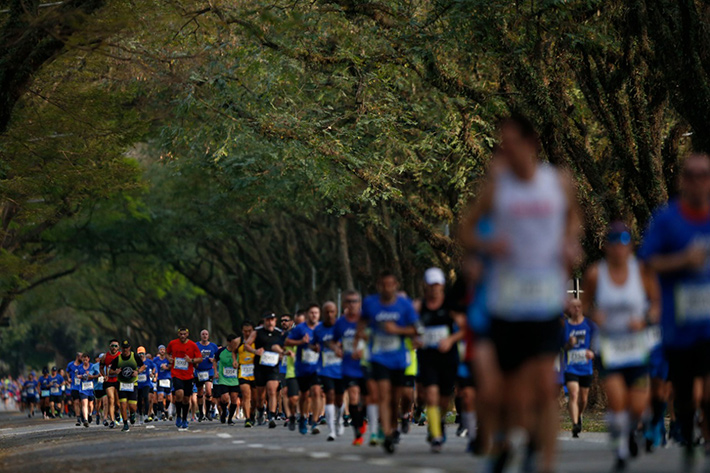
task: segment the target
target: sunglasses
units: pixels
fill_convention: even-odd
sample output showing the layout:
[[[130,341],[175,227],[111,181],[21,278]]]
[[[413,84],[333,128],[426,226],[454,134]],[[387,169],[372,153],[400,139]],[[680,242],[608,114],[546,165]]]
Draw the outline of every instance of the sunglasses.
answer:
[[[112,344],[111,346],[110,344],[110,348],[117,348],[120,346],[116,344]]]
[[[290,322],[290,319],[285,319],[281,320],[281,323],[286,323]]]
[[[349,300],[345,300],[345,303],[351,304],[358,303],[361,301],[358,299],[351,299]]]
[[[623,231],[625,232],[620,232],[610,233],[607,237],[607,242],[611,244],[615,244],[619,243],[626,246],[631,243],[631,236],[629,232]]]

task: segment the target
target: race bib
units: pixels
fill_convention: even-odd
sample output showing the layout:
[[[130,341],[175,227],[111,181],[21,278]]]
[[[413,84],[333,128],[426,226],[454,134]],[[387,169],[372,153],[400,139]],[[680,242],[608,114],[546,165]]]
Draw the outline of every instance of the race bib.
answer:
[[[341,365],[343,360],[337,356],[333,351],[328,350],[323,352],[323,366],[326,367]]]
[[[158,386],[162,388],[170,388],[171,384],[170,379],[162,379],[158,381]]]
[[[440,326],[436,326],[426,327],[422,339],[425,348],[438,348],[439,343],[450,335],[449,327],[445,325]]]
[[[134,383],[126,383],[122,382],[121,381],[119,390],[125,392],[133,392],[134,390]]]
[[[93,386],[93,381],[89,381],[87,382],[82,382],[81,387],[82,390],[85,391],[93,390],[94,384]]]
[[[345,353],[353,353],[354,351],[354,337],[348,337],[342,339],[342,348]]]
[[[35,392],[34,388],[28,388],[26,392],[27,392],[27,395],[31,396],[35,394]]]
[[[198,380],[202,382],[208,381],[210,377],[209,376],[209,372],[207,371],[200,371],[202,372],[198,372]]]
[[[54,395],[59,394],[60,390],[60,389],[56,387],[52,387],[51,389],[50,387],[50,393]]]
[[[586,349],[575,349],[567,351],[567,365],[580,365],[587,364],[589,360],[587,360],[586,355]]]
[[[675,289],[675,297],[676,323],[681,326],[682,324],[702,321],[710,319],[710,284],[679,284]]]
[[[496,310],[505,313],[516,313],[522,310],[533,312],[542,312],[550,314],[558,310],[564,295],[564,284],[559,276],[558,271],[522,271],[518,269],[503,270],[498,278],[498,296],[494,301]]]
[[[137,380],[139,383],[143,383],[147,382],[147,375],[142,373],[138,375]]]
[[[44,397],[48,397],[50,395],[50,391],[48,390],[42,390],[41,392],[41,396]]]
[[[397,351],[402,347],[402,341],[400,335],[379,334],[375,334],[372,347],[372,353],[375,354]]]
[[[647,328],[646,332],[648,337],[649,349],[653,349],[661,345],[662,339],[662,334],[660,326],[652,326]]]
[[[302,352],[301,359],[302,363],[307,364],[314,364],[318,363],[319,359],[319,354],[314,351],[310,349],[304,349]]]
[[[558,356],[555,358],[554,367],[554,371],[558,373],[561,371],[561,361],[560,356]]]
[[[226,378],[236,378],[237,376],[237,369],[236,369],[232,367],[226,367],[224,368],[223,369],[223,376]],[[249,365],[252,367],[252,372],[253,370],[253,365]]]
[[[603,364],[606,369],[615,369],[646,364],[649,358],[649,353],[648,336],[646,331],[632,333],[613,337],[602,337],[600,343],[600,350]]]
[[[188,368],[188,363],[186,359],[184,358],[175,358],[174,364],[174,368],[178,370],[187,370]]]
[[[254,374],[254,365],[252,364],[247,364],[243,365],[240,365],[241,374],[240,377],[243,378],[248,378],[253,376]]]
[[[269,351],[264,351],[260,358],[260,364],[266,366],[276,366],[279,361],[279,357],[278,353],[273,352]]]
[[[76,386],[80,386],[81,382],[81,380],[77,377],[75,377],[73,381],[74,381],[74,385]]]
[[[104,383],[105,379],[103,376],[99,376],[97,380],[99,384],[100,384]]]

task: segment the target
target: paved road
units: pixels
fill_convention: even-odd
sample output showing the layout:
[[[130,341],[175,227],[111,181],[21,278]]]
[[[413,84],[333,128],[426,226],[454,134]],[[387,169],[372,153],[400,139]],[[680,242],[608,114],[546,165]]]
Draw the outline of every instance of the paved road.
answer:
[[[89,428],[77,427],[69,420],[53,420],[29,419],[17,413],[0,412],[0,473],[61,472],[111,473],[140,470],[145,473],[176,472],[231,472],[277,473],[281,472],[344,473],[397,473],[406,471],[412,473],[474,472],[483,470],[483,461],[463,453],[465,446],[464,439],[450,438],[441,455],[431,454],[425,441],[425,427],[414,427],[409,435],[404,436],[395,455],[386,455],[380,447],[351,447],[351,431],[335,442],[327,442],[324,434],[302,436],[281,426],[273,430],[262,427],[247,430],[240,424],[231,427],[215,422],[192,423],[188,432],[178,432],[171,423],[163,422],[134,427],[127,433],[93,425]],[[585,433],[580,440],[570,438],[569,433],[563,432],[560,436],[559,472],[594,473],[610,471],[611,457],[604,434]],[[644,455],[631,465],[630,472],[654,472],[663,473],[680,471],[680,449],[668,448],[651,455]]]

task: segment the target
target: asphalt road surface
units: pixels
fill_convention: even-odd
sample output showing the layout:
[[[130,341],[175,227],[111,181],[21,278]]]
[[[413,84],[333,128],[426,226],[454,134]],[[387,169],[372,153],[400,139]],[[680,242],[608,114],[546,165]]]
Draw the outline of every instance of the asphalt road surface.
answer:
[[[72,473],[76,472],[101,473],[141,471],[145,473],[214,472],[294,473],[299,472],[324,473],[392,473],[407,472],[414,473],[475,472],[484,470],[482,460],[464,453],[465,440],[451,436],[453,429],[448,428],[450,436],[442,454],[431,454],[425,440],[426,428],[414,426],[409,435],[404,435],[395,455],[387,455],[380,447],[353,447],[351,430],[334,442],[327,442],[324,434],[303,436],[284,427],[282,422],[275,430],[262,426],[246,430],[241,421],[234,427],[214,422],[191,423],[188,432],[178,432],[173,423],[161,422],[132,427],[130,433],[94,425],[89,428],[76,427],[71,419],[43,421],[40,417],[30,419],[16,412],[0,412],[0,473]],[[604,433],[583,433],[581,439],[571,439],[569,432],[560,432],[558,472],[593,473],[611,471],[612,457]],[[681,450],[671,446],[650,455],[642,454],[628,469],[632,472],[681,472]]]

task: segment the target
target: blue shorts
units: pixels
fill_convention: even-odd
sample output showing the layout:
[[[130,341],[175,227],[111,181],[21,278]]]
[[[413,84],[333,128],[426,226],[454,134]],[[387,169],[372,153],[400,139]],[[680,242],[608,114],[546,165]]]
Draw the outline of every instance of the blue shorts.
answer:
[[[652,351],[650,359],[650,375],[652,379],[659,379],[667,381],[669,376],[669,365],[664,353],[662,349],[659,348]]]

